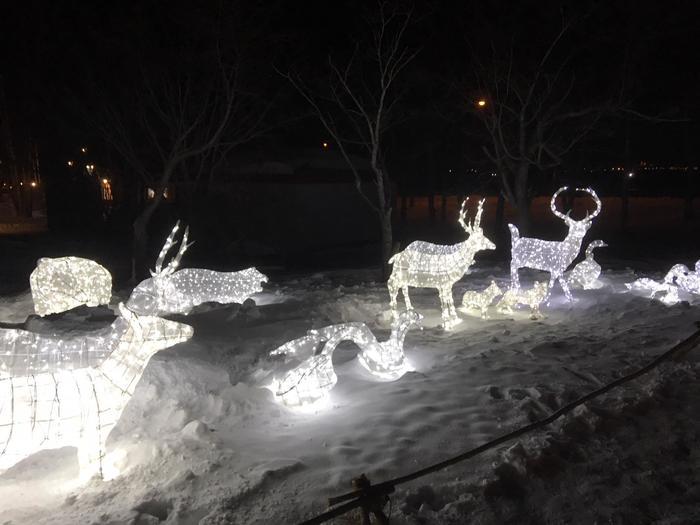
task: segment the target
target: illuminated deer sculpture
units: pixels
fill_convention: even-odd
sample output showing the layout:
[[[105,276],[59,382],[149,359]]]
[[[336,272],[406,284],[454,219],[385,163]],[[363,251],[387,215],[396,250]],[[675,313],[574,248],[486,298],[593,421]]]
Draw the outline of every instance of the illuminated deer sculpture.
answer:
[[[511,289],[518,290],[520,287],[519,283],[518,270],[526,267],[550,272],[550,277],[548,289],[550,294],[554,283],[558,280],[568,300],[574,301],[563,273],[573,261],[580,251],[583,238],[590,227],[593,219],[601,212],[601,202],[596,193],[590,188],[583,189],[579,188],[576,190],[588,193],[596,203],[596,210],[591,214],[587,213],[585,218],[577,221],[569,216],[570,212],[563,214],[556,209],[556,199],[559,194],[569,188],[563,186],[555,192],[550,201],[550,207],[554,215],[563,220],[570,230],[563,241],[550,241],[533,238],[521,237],[515,225],[509,224],[511,234],[512,246],[511,273]]]
[[[178,270],[182,256],[189,246],[188,241],[189,228],[185,229],[178,251],[164,269],[165,258],[175,243],[175,237],[179,229],[179,220],[168,237],[156,261],[155,270],[151,272],[152,277],[141,282],[134,290],[127,304],[130,309],[139,314],[146,315],[158,315],[166,313],[188,314],[195,306],[207,302],[218,302],[223,304],[242,303],[252,294],[262,291],[261,282],[267,282],[267,277],[254,268],[233,272],[221,272],[205,269],[197,269],[191,268]]]
[[[76,336],[68,338],[41,335],[17,329],[0,330],[0,348],[3,352],[0,369],[0,472],[39,450],[69,446],[77,447],[81,476],[85,479],[97,471],[101,474],[107,436],[118,421],[124,408],[132,396],[150,358],[158,351],[189,339],[193,334],[193,328],[184,324],[152,316],[139,316],[120,303],[120,315],[109,328],[98,335]],[[94,350],[100,354],[91,365],[86,365],[84,361]]]
[[[467,198],[460,208],[458,222],[469,235],[468,240],[452,245],[439,245],[421,241],[415,241],[408,245],[403,251],[396,254],[388,261],[393,267],[388,283],[391,306],[394,317],[398,316],[397,296],[400,289],[403,293],[404,299],[407,309],[412,309],[408,291],[409,286],[418,287],[437,288],[440,297],[443,328],[449,329],[455,326],[459,321],[454,303],[452,287],[469,269],[474,262],[475,255],[478,251],[495,249],[495,245],[484,234],[480,224],[483,211],[484,198],[479,203],[474,220],[470,223],[465,222]]]

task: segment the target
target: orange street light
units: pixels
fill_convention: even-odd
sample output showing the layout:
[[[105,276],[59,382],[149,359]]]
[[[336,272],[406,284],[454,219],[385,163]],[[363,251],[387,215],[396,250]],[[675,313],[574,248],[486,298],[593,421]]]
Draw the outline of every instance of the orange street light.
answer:
[[[482,108],[486,106],[487,103],[485,99],[481,99],[477,101],[477,106],[482,107]]]

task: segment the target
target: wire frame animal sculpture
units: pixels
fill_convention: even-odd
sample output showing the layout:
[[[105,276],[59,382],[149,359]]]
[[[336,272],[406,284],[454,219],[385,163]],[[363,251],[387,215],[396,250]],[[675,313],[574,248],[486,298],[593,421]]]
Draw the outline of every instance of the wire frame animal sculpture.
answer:
[[[189,228],[185,229],[180,245],[176,254],[167,265],[163,267],[167,255],[176,243],[176,235],[179,229],[179,220],[167,238],[155,263],[155,268],[151,273],[151,277],[141,282],[133,291],[126,305],[133,311],[142,315],[161,315],[165,313],[188,314],[195,306],[208,302],[216,302],[224,304],[235,303],[242,303],[253,294],[262,291],[262,283],[269,279],[255,268],[233,272],[221,272],[205,269],[178,269],[183,255],[189,246],[188,242]]]
[[[524,305],[530,307],[531,319],[537,319],[541,317],[540,306],[547,298],[549,289],[547,282],[538,282],[534,283],[533,287],[528,290],[514,289],[510,289],[505,292],[497,304],[497,310],[501,313],[511,314],[517,305]]]
[[[459,321],[454,303],[452,287],[467,272],[474,263],[475,254],[481,250],[494,250],[496,245],[486,237],[481,227],[484,199],[480,200],[474,219],[470,222],[465,222],[467,198],[465,199],[459,213],[458,222],[469,236],[467,240],[453,245],[440,245],[422,241],[413,241],[402,251],[394,255],[389,261],[393,266],[388,283],[391,308],[395,318],[398,314],[397,295],[401,289],[407,309],[412,309],[409,293],[409,287],[417,287],[434,288],[438,290],[441,306],[442,325],[446,329],[453,328]]]
[[[658,298],[663,302],[670,305],[675,304],[681,300],[681,292],[690,295],[700,295],[700,260],[695,262],[694,271],[689,269],[685,264],[676,264],[668,271],[662,281],[658,281],[648,278],[641,278],[631,283],[627,283],[626,286],[629,290],[640,291],[649,291],[651,298],[657,298],[658,293],[666,292]]]
[[[271,352],[270,356],[284,356],[286,370],[273,376],[271,384],[267,386],[282,403],[291,407],[314,408],[327,399],[330,391],[338,381],[332,362],[332,354],[342,341],[351,341],[359,347],[358,361],[369,373],[382,380],[396,380],[413,369],[406,359],[403,348],[406,334],[410,328],[420,325],[421,315],[413,311],[403,312],[393,324],[391,334],[388,340],[379,342],[367,326],[360,322],[333,325],[316,330],[310,330],[305,336],[288,342]]]
[[[66,311],[81,305],[96,306],[109,303],[112,293],[112,277],[108,270],[96,262],[89,259],[71,256],[56,258],[39,258],[37,266],[30,275],[30,286],[35,312],[41,316]]]
[[[568,283],[572,286],[580,287],[586,290],[602,288],[603,284],[598,280],[602,270],[600,264],[594,258],[593,249],[604,247],[608,245],[601,240],[593,240],[587,247],[585,253],[585,259],[577,264],[566,276]]]
[[[4,470],[39,450],[68,446],[77,447],[82,478],[86,478],[97,472],[101,475],[107,437],[119,419],[126,404],[132,396],[149,360],[157,351],[187,340],[193,335],[193,329],[188,325],[151,316],[139,316],[120,303],[119,310],[121,315],[112,325],[110,334],[105,337],[63,340],[59,337],[37,337],[29,350],[36,353],[17,351],[17,339],[32,337],[24,334],[11,335],[9,343],[4,332],[2,345],[14,353],[17,362],[4,363],[4,368],[0,375],[0,470]],[[100,363],[87,366],[81,361],[83,353],[90,351],[95,343],[105,344],[106,355]],[[61,354],[57,362],[47,362],[46,353]]]
[[[491,281],[490,285],[483,291],[466,291],[462,300],[463,307],[479,310],[482,319],[487,318],[488,309],[496,297],[502,295],[502,291],[495,281]]]
[[[518,229],[514,224],[509,224],[512,244],[511,273],[511,288],[516,290],[520,288],[518,272],[519,268],[531,268],[550,272],[549,289],[550,294],[554,283],[558,281],[568,300],[573,301],[564,273],[567,268],[577,256],[580,251],[583,238],[590,227],[594,218],[600,213],[602,205],[595,191],[590,188],[577,188],[577,191],[588,193],[594,201],[596,207],[592,214],[587,213],[583,219],[575,220],[570,217],[570,211],[564,214],[556,210],[556,198],[568,187],[562,187],[555,192],[550,201],[550,208],[553,214],[564,221],[568,228],[567,236],[561,241],[549,241],[535,238],[521,237]]]

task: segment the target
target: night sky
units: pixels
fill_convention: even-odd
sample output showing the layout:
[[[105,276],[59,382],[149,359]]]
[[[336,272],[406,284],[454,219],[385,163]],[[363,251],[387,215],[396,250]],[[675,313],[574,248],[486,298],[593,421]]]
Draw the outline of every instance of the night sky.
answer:
[[[6,5],[0,23],[2,76],[16,143],[29,138],[39,143],[45,171],[66,161],[83,142],[110,159],[85,113],[98,101],[105,104],[124,95],[119,90],[140,67],[166,69],[179,63],[192,42],[202,41],[215,33],[232,46],[240,46],[246,62],[246,88],[276,100],[270,119],[278,122],[264,139],[268,148],[313,147],[326,137],[316,121],[305,117],[309,109],[274,69],[299,71],[310,79],[324,76],[327,56],[347,57],[356,40],[362,49],[367,20],[372,20],[373,3],[339,2],[52,2],[26,1]],[[512,45],[515,66],[527,71],[528,64],[551,39],[564,16],[580,19],[561,51],[570,55],[571,70],[576,79],[573,96],[579,104],[595,104],[623,94],[625,105],[647,116],[663,118],[649,120],[618,114],[606,120],[570,158],[582,165],[605,165],[620,162],[625,137],[629,138],[632,158],[659,163],[693,164],[698,162],[698,97],[697,32],[698,8],[694,2],[615,2],[419,2],[413,8],[413,21],[406,38],[407,45],[420,51],[401,79],[403,121],[391,146],[394,156],[421,155],[421,129],[432,137],[439,133],[443,156],[464,163],[482,164],[480,129],[468,113],[472,99],[479,95],[474,73],[476,61],[489,62],[492,49]]]

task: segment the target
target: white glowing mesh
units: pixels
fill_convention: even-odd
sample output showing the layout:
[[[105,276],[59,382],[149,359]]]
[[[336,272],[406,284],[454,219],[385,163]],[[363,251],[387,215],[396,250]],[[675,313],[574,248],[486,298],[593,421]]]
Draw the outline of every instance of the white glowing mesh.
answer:
[[[393,324],[391,335],[387,341],[379,342],[366,325],[360,322],[333,325],[317,330],[311,330],[304,336],[286,343],[271,352],[271,356],[285,356],[285,372],[275,375],[269,388],[281,402],[290,407],[299,407],[316,404],[325,399],[338,381],[332,363],[332,355],[336,347],[343,341],[351,341],[359,347],[358,361],[368,371],[376,377],[386,380],[396,380],[413,369],[407,360],[403,350],[405,335],[411,327],[419,325],[422,316],[416,312],[410,311],[401,314]]]
[[[410,244],[401,252],[394,255],[388,262],[393,265],[392,272],[387,284],[390,296],[391,308],[395,318],[398,314],[397,296],[400,289],[403,294],[407,310],[412,308],[408,292],[409,286],[418,287],[437,288],[440,297],[442,322],[445,329],[449,329],[459,323],[451,287],[473,266],[475,254],[479,251],[495,249],[495,245],[485,236],[480,225],[484,200],[480,200],[474,220],[470,223],[465,222],[467,199],[461,205],[458,222],[470,236],[466,241],[453,245],[438,245],[422,241],[416,241]]]
[[[598,280],[601,273],[601,266],[595,261],[593,251],[594,249],[607,246],[602,240],[595,240],[590,243],[586,249],[585,255],[585,259],[576,265],[566,276],[568,282],[570,286],[579,287],[587,290],[600,288],[604,285]]]
[[[549,292],[549,286],[547,282],[538,282],[534,283],[533,287],[527,290],[517,289],[510,289],[505,292],[497,304],[498,311],[502,313],[512,313],[514,308],[518,305],[524,305],[530,308],[532,318],[536,318],[540,317],[540,305],[547,299]]]
[[[565,222],[569,229],[567,236],[563,241],[548,241],[534,238],[520,237],[519,231],[515,225],[509,224],[512,244],[511,275],[511,289],[519,289],[519,282],[518,269],[526,267],[550,272],[549,289],[558,280],[568,300],[573,301],[564,273],[567,268],[577,256],[580,251],[583,238],[590,227],[593,219],[599,214],[602,206],[597,194],[590,188],[577,188],[577,191],[587,192],[594,200],[596,208],[592,215],[587,214],[585,218],[578,221],[557,211],[555,204],[557,196],[569,188],[563,187],[558,189],[552,197],[550,203],[550,208],[554,214]]]
[[[486,318],[488,309],[496,297],[502,295],[502,292],[499,286],[492,280],[490,284],[484,291],[466,291],[462,300],[463,307],[475,309],[479,310],[482,318]]]
[[[682,264],[676,264],[669,270],[662,281],[658,281],[648,278],[641,278],[631,283],[626,284],[628,289],[636,291],[645,291],[650,292],[650,298],[656,298],[657,294],[664,292],[659,298],[662,302],[671,305],[681,301],[680,291],[692,295],[700,295],[700,259],[695,264],[695,270],[691,271],[688,267]]]
[[[185,230],[178,252],[170,263],[163,269],[163,263],[168,252],[175,245],[175,236],[179,228],[179,221],[167,239],[161,251],[151,278],[142,281],[133,291],[127,305],[134,312],[144,315],[158,315],[168,313],[188,314],[195,306],[208,302],[216,302],[224,304],[235,303],[242,303],[253,294],[262,291],[261,283],[267,282],[267,277],[256,269],[252,268],[234,272],[221,272],[205,269],[187,269],[177,270],[182,256],[187,248],[188,229]]]
[[[41,316],[66,311],[81,305],[96,306],[103,304],[109,304],[111,298],[112,280],[110,272],[93,260],[70,256],[58,258],[42,258],[38,260],[37,266],[30,276],[30,284],[32,296],[36,313]]]
[[[0,471],[7,468],[38,450],[68,446],[77,447],[81,468],[81,475],[85,476],[100,470],[107,436],[118,420],[124,407],[130,398],[151,356],[159,350],[187,340],[192,336],[194,330],[190,326],[160,318],[134,315],[120,304],[120,311],[123,317],[112,325],[113,334],[104,338],[87,338],[83,343],[73,340],[71,348],[79,347],[88,352],[112,350],[100,365],[47,371],[45,359],[21,360],[19,367],[26,373],[0,375]],[[41,338],[39,351],[62,353],[65,346],[59,339]],[[93,348],[91,344],[108,344],[107,348]]]

